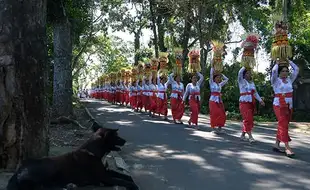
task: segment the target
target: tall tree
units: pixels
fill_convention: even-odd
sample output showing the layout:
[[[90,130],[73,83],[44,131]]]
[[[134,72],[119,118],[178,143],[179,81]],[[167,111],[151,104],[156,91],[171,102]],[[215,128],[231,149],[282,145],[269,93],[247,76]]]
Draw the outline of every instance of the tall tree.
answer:
[[[90,1],[78,0],[79,1],[65,0],[48,0],[48,19],[53,29],[53,74],[54,72],[53,81],[53,117],[64,116],[72,116],[72,97],[73,93],[72,84],[72,70],[77,64],[81,56],[85,50],[94,34],[93,20],[94,8],[96,4],[94,0]],[[88,38],[81,44],[79,40],[84,38]],[[72,50],[77,49],[77,52]]]
[[[72,43],[71,24],[69,20],[67,12],[63,1],[59,1],[54,4],[59,6],[56,8],[59,10],[58,15],[58,19],[55,20],[53,24],[54,48],[54,61],[53,94],[53,116],[68,116],[72,115],[72,80],[71,59],[72,61]]]
[[[115,6],[118,2],[111,0],[109,6],[111,7],[109,13],[108,12],[110,24],[114,31],[126,31],[126,29],[129,33],[134,35],[134,42],[135,56],[134,63],[138,65],[138,52],[141,46],[140,38],[141,38],[142,33],[142,29],[146,28],[149,22],[148,20],[149,16],[149,10],[148,3],[146,0],[142,0],[132,1],[132,2],[124,0],[117,6]]]
[[[15,169],[22,159],[41,157],[48,154],[48,117],[46,97],[46,69],[48,68],[47,59],[46,36],[46,0],[34,0],[30,1],[22,0],[0,0],[0,24],[1,28],[0,39],[0,132],[0,168]]]

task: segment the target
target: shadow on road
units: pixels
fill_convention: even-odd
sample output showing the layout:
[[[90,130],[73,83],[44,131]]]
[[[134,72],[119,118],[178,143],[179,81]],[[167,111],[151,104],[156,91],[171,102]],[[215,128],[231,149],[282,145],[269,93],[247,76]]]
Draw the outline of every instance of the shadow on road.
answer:
[[[163,121],[159,118],[150,118],[147,114],[141,113],[134,113],[130,109],[95,101],[87,104],[98,120],[108,127],[120,128],[120,134],[130,142],[123,149],[122,154],[130,167],[137,182],[141,186],[141,190],[170,189],[194,190],[215,189],[221,190],[228,189],[248,190],[251,189],[310,189],[310,148],[309,136],[292,133],[293,140],[292,145],[297,155],[296,159],[289,159],[283,155],[272,152],[271,148],[275,140],[276,126],[256,127],[254,130],[254,137],[258,141],[252,145],[247,142],[243,142],[239,141],[240,123],[236,122],[226,127],[227,134],[223,135],[217,135],[210,133],[208,121],[202,119],[200,122],[201,130],[190,129],[183,125],[177,125]]]

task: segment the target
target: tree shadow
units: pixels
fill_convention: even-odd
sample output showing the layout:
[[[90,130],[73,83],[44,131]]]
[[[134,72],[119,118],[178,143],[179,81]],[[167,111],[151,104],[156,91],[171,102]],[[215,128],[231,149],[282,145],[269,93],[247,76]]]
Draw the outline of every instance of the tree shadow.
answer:
[[[193,190],[208,189],[291,189],[307,189],[310,184],[310,154],[308,142],[304,143],[297,138],[292,144],[297,155],[296,159],[289,159],[283,155],[272,152],[271,148],[273,144],[275,132],[264,128],[256,127],[254,133],[257,142],[251,146],[248,142],[239,141],[240,125],[231,125],[226,127],[227,135],[216,135],[212,134],[207,121],[200,121],[201,130],[188,129],[185,125],[177,125],[165,122],[160,118],[151,118],[145,114],[135,113],[125,109],[112,106],[106,103],[102,105],[94,103],[89,103],[88,106],[96,108],[101,106],[116,109],[112,112],[103,111],[103,115],[99,117],[101,122],[108,127],[121,128],[120,133],[129,143],[123,148],[121,153],[130,167],[132,173],[141,190],[170,189],[189,189]],[[118,122],[123,121],[133,121],[130,125],[122,125]]]

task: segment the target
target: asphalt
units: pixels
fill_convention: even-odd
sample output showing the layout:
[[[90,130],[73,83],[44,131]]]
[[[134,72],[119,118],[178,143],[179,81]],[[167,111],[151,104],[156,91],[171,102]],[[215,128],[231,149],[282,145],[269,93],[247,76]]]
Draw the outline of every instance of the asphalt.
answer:
[[[271,148],[275,140],[276,126],[273,124],[263,124],[255,127],[253,134],[257,142],[251,146],[248,142],[243,142],[239,141],[240,130],[241,128],[240,122],[227,122],[226,130],[228,134],[218,135],[211,133],[208,117],[201,117],[199,121],[200,125],[200,130],[189,129],[184,125],[177,125],[164,121],[160,118],[151,118],[146,114],[133,112],[128,108],[112,105],[104,101],[88,100],[85,104],[93,116],[106,127],[115,128],[119,128],[119,134],[129,142],[124,147],[120,154],[129,166],[132,175],[141,190],[252,190],[260,189],[285,190],[295,190],[310,189],[310,136],[303,133],[298,133],[292,130],[290,134],[293,140],[291,145],[297,156],[293,159],[288,158],[284,155],[272,152]],[[187,121],[188,117],[184,116],[182,121]]]

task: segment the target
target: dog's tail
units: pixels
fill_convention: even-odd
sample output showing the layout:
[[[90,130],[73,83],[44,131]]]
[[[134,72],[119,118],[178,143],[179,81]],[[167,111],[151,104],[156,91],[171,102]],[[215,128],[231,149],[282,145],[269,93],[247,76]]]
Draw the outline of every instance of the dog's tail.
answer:
[[[6,189],[9,190],[19,190],[18,183],[17,175],[16,173],[9,179]]]

